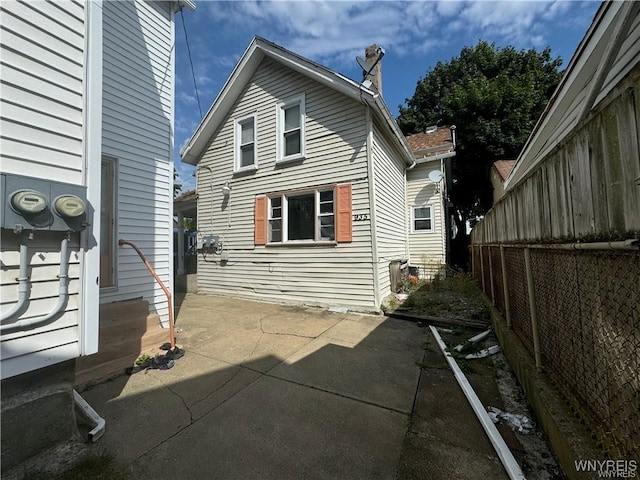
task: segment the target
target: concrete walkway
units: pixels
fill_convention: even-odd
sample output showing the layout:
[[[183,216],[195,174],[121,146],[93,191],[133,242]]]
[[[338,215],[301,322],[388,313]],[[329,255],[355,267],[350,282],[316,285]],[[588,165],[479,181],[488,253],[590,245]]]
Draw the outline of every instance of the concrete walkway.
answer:
[[[132,470],[132,478],[248,479],[393,479],[398,475],[401,454],[413,406],[424,353],[424,332],[411,323],[375,316],[330,313],[323,309],[281,306],[213,296],[186,295],[177,314],[178,342],[187,352],[169,371],[151,370],[115,379],[84,392],[83,397],[108,421],[105,435],[94,447],[107,449]]]

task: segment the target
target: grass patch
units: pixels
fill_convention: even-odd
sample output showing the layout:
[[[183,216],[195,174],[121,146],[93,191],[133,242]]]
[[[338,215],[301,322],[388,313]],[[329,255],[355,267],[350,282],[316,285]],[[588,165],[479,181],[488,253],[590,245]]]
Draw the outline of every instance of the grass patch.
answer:
[[[38,470],[29,471],[24,475],[22,480],[131,480],[129,476],[124,469],[117,464],[112,456],[105,454],[87,456],[80,460],[73,466],[63,471],[53,472]]]

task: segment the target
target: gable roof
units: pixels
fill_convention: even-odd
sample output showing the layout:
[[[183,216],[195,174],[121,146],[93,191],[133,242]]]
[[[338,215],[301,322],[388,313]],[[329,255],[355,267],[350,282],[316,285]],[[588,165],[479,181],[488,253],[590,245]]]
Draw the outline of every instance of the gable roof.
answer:
[[[498,175],[503,184],[511,172],[516,162],[516,159],[510,159],[508,160],[498,160],[494,162],[492,166]]]
[[[370,107],[374,115],[382,122],[391,138],[395,139],[396,144],[408,166],[414,163],[412,152],[406,140],[380,94],[336,72],[256,35],[247,48],[196,130],[180,152],[181,157],[184,162],[196,165],[209,141],[224,120],[239,96],[252,77],[263,59],[267,57],[291,69]]]
[[[406,137],[410,147],[415,156],[425,155],[429,154],[429,156],[455,151],[455,146],[453,140],[451,130],[449,126],[442,126],[435,129],[410,135]]]

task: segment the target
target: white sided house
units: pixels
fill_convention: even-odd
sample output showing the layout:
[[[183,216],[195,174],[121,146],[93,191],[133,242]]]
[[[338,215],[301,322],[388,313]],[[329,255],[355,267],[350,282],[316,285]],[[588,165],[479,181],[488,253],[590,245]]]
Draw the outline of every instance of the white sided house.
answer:
[[[407,136],[407,140],[415,156],[416,166],[407,171],[407,216],[409,224],[409,260],[411,265],[418,267],[421,278],[431,278],[440,273],[447,262],[448,243],[450,239],[450,223],[447,216],[447,190],[450,168],[450,159],[455,156],[455,126],[450,127],[446,126],[439,127],[434,125],[419,133]]]
[[[2,391],[2,473],[55,443],[68,440],[76,431],[73,409],[73,388],[76,358],[93,358],[103,344],[105,309],[114,302],[143,302],[143,322],[151,312],[166,320],[169,304],[133,249],[118,246],[118,238],[137,243],[166,284],[170,285],[172,268],[173,121],[174,101],[174,14],[183,2],[121,1],[81,1],[33,2],[13,0],[0,2],[1,30],[1,180],[1,321],[0,332]],[[132,340],[139,352],[142,332],[128,330]],[[122,309],[121,323],[135,309]]]
[[[389,269],[390,263],[408,258],[405,171],[415,163],[409,146],[375,86],[360,84],[257,36],[250,44],[202,122],[181,152],[183,160],[197,166],[198,220],[202,243],[198,261],[198,291],[274,301],[375,310],[391,290]]]

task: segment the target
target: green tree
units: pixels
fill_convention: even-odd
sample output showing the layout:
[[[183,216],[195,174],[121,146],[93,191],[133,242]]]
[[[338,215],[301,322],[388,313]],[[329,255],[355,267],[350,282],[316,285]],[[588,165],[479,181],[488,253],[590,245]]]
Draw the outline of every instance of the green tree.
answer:
[[[561,58],[552,58],[549,47],[540,52],[534,49],[518,51],[513,47],[498,48],[492,43],[481,41],[474,47],[464,47],[459,55],[446,62],[439,62],[418,81],[413,97],[405,100],[407,106],[400,106],[399,125],[405,135],[421,132],[428,126],[436,124],[457,125],[457,154],[452,163],[450,198],[453,207],[450,212],[454,217],[460,235],[465,235],[465,223],[483,215],[492,205],[492,189],[489,178],[492,161],[516,157],[541,114],[561,77]]]
[[[174,168],[173,176],[174,180],[173,187],[173,195],[174,199],[178,197],[182,192],[182,184],[177,182],[179,175],[176,169]]]

